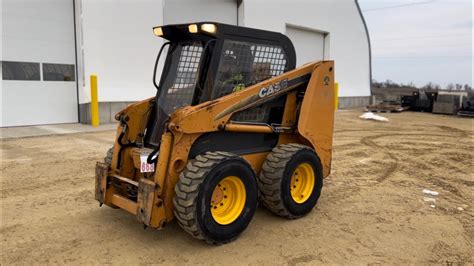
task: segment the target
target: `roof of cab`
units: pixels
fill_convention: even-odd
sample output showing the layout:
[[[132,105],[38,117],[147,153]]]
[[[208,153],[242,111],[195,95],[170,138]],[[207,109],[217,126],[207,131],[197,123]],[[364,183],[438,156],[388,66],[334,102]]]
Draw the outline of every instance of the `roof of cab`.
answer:
[[[213,39],[229,39],[254,42],[259,43],[265,43],[278,45],[287,51],[287,56],[295,58],[296,56],[294,47],[290,39],[281,33],[263,30],[232,25],[214,22],[205,22],[198,22],[183,24],[174,24],[154,27],[153,29],[160,28],[161,26],[162,33],[161,37],[173,42],[177,42],[194,40],[199,41],[207,41]],[[216,33],[210,33],[202,30],[201,28],[203,24],[213,24],[216,28]],[[191,33],[189,29],[189,25],[196,25],[198,32],[196,33]]]

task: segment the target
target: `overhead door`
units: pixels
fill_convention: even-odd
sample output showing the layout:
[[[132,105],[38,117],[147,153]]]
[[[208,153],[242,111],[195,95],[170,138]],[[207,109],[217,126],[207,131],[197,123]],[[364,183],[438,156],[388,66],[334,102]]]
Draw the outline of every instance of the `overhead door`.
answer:
[[[2,85],[0,91],[2,98],[2,116],[0,127],[13,126],[78,122],[78,109],[76,80],[74,19],[73,0],[54,0],[42,1],[20,0],[3,0],[2,17],[2,45],[1,72]]]
[[[320,32],[300,28],[291,26],[286,26],[286,35],[290,38],[293,43],[295,47],[297,58],[297,66],[300,66],[306,63],[316,60],[323,60],[325,52],[325,34]]]

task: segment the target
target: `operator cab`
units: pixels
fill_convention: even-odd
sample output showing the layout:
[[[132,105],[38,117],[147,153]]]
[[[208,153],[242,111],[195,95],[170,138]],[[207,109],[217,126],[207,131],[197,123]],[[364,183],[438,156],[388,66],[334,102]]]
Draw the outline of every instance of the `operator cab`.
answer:
[[[145,141],[147,146],[158,147],[167,120],[174,111],[185,106],[194,105],[221,97],[262,81],[279,75],[295,68],[296,63],[295,50],[289,38],[279,33],[211,22],[160,26],[153,29],[155,35],[168,40],[162,47],[156,59],[154,78],[154,83],[158,91],[155,99],[151,116],[148,123]],[[233,116],[231,120],[255,123],[269,123],[274,113],[283,110],[284,98],[280,98],[270,103],[240,112]],[[159,85],[156,81],[157,68],[160,57],[165,47],[168,47]]]

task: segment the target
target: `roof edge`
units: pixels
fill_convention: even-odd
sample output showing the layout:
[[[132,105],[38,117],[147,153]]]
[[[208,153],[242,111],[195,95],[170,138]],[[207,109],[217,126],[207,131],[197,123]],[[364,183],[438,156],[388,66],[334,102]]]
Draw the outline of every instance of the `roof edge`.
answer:
[[[354,0],[360,16],[362,20],[365,30],[368,43],[369,55],[369,67],[370,91],[372,95],[372,58],[371,41],[369,32],[367,24],[362,11],[360,7],[359,2],[358,0]]]

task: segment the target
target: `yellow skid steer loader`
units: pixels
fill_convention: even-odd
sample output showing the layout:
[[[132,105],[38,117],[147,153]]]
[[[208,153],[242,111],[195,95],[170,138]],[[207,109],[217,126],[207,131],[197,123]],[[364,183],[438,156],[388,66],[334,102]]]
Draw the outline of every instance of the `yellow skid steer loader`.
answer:
[[[330,175],[334,117],[334,63],[330,61],[312,62],[297,68],[295,50],[291,41],[280,33],[209,22],[155,27],[154,34],[167,40],[157,56],[153,80],[157,90],[156,96],[130,105],[115,116],[119,123],[115,144],[103,162],[96,162],[95,197],[101,204],[123,209],[137,217],[138,221],[148,227],[160,229],[175,218],[181,227],[194,237],[216,244],[232,241],[247,227],[253,216],[259,202],[274,214],[291,219],[300,217],[310,212],[320,197],[324,177]],[[161,77],[157,83],[156,75],[161,55],[165,55]]]

